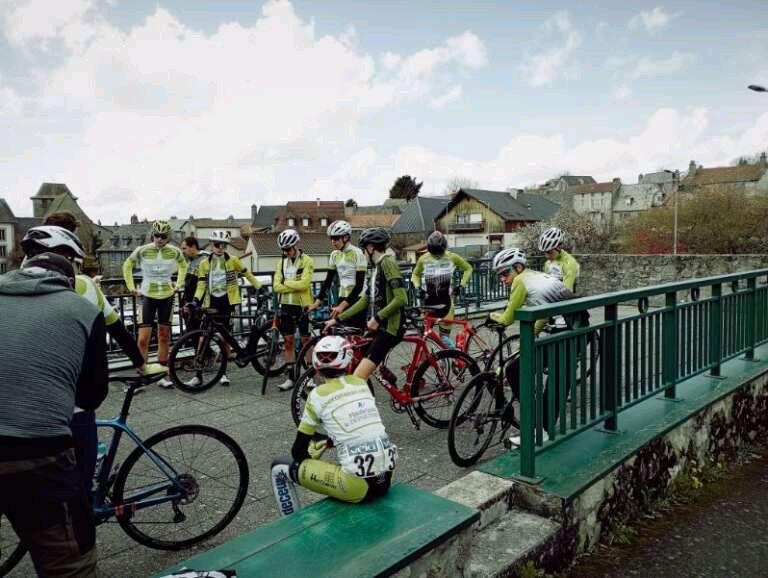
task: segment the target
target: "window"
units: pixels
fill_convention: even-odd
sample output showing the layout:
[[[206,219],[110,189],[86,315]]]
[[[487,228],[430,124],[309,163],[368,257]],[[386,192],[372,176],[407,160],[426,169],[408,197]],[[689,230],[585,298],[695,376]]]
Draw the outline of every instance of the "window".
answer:
[[[302,226],[304,227],[308,227],[309,225],[309,219],[307,218],[302,218]]]
[[[321,226],[323,227],[327,227],[328,223],[328,219],[326,218],[321,218],[320,221]]]
[[[482,223],[483,218],[481,213],[473,213],[469,214],[457,214],[457,224],[469,224],[471,223],[476,224]]]
[[[6,246],[4,245],[0,245],[0,257],[6,257]]]
[[[3,263],[0,263],[0,274],[6,273],[7,271],[7,265],[5,262],[1,262]]]
[[[288,226],[290,227],[294,227],[295,225],[295,219],[293,218],[288,218],[287,221]]]
[[[6,232],[5,228],[0,228],[0,240],[3,240],[3,242],[6,238]]]

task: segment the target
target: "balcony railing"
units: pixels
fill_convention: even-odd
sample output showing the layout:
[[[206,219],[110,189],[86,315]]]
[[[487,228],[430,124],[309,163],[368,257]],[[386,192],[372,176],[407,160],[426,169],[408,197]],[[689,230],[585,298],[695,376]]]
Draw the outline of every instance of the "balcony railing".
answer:
[[[448,232],[458,232],[477,231],[484,230],[485,226],[485,220],[477,222],[468,222],[462,223],[456,222],[448,224]]]

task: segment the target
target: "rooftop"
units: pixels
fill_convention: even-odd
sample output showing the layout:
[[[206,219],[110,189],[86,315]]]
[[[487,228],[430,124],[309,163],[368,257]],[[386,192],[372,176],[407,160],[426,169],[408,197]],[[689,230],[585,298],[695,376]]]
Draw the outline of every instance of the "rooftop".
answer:
[[[465,197],[471,197],[485,205],[507,221],[535,221],[546,220],[555,214],[560,208],[558,204],[540,195],[518,191],[496,191],[472,189],[460,189],[449,204],[443,208],[436,218],[441,216]]]

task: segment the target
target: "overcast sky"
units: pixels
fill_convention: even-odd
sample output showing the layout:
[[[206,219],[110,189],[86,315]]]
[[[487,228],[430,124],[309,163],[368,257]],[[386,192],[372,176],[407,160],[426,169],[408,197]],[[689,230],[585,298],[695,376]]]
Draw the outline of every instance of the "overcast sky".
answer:
[[[423,192],[437,195],[453,176],[467,177],[490,189],[533,184],[565,170],[606,180],[617,176],[632,183],[639,173],[665,168],[685,170],[691,158],[710,166],[768,148],[768,95],[745,90],[748,83],[768,84],[768,6],[764,1],[618,2],[512,1],[326,0],[270,2],[239,0],[0,0],[0,192],[18,216],[31,215],[30,197],[43,181],[66,182],[89,214],[105,223],[125,222],[134,211],[143,217],[248,215],[250,205],[317,198],[381,203],[395,178],[406,172],[424,181]]]

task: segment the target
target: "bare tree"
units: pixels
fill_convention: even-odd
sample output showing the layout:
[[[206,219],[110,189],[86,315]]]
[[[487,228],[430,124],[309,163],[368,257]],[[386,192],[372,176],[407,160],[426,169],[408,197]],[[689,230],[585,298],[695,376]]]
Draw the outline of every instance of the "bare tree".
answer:
[[[479,183],[476,181],[467,177],[459,176],[454,176],[447,182],[443,193],[447,195],[452,195],[463,189],[475,189],[479,188]]]

